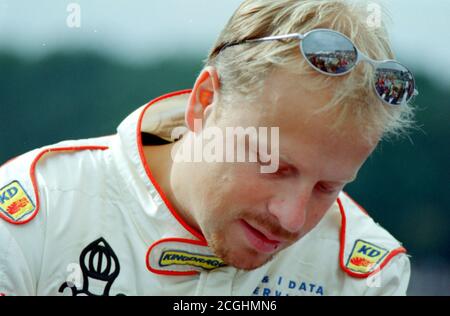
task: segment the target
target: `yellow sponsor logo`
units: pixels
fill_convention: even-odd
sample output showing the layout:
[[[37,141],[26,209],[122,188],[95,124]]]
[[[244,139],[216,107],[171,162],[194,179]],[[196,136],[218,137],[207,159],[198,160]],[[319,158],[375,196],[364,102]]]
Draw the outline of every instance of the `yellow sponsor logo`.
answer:
[[[346,266],[351,270],[356,272],[367,273],[372,271],[381,260],[385,257],[388,252],[387,250],[362,240],[357,240],[354,246],[351,254],[349,258]]]
[[[224,262],[220,258],[212,256],[198,254],[194,254],[187,252],[173,250],[169,250],[162,253],[161,257],[159,262],[160,266],[183,265],[187,265],[202,268],[206,270],[210,270],[225,266]]]
[[[36,208],[26,192],[17,180],[13,182],[4,187],[0,189],[0,211],[9,218],[15,221],[17,221],[21,219],[33,211]]]

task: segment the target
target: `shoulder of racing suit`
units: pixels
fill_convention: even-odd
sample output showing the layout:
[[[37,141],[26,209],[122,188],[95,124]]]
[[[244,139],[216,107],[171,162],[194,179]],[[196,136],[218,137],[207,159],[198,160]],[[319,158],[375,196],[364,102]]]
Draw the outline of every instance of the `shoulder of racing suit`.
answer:
[[[366,278],[370,276],[374,273],[380,271],[395,257],[401,254],[406,254],[406,250],[399,241],[395,238],[385,229],[373,220],[366,211],[347,194],[343,193],[339,195],[338,203],[341,216],[340,239],[340,265],[343,271],[352,277],[359,278]]]
[[[67,141],[33,150],[8,161],[0,167],[0,254],[0,293],[7,295],[14,295],[18,293],[33,295],[37,293],[37,286],[43,263],[43,255],[46,245],[47,226],[54,225],[56,220],[64,220],[63,216],[67,211],[62,204],[57,210],[50,210],[48,206],[52,198],[53,193],[59,190],[79,190],[84,186],[90,188],[96,185],[96,181],[92,181],[96,176],[100,182],[105,178],[102,174],[106,172],[102,166],[106,166],[109,158],[108,149],[115,136],[72,141]],[[50,213],[56,211],[54,219],[50,220]]]
[[[97,168],[106,157],[102,152],[108,150],[113,136],[105,137],[71,141],[66,141],[36,149],[12,159],[7,162],[0,167],[0,218],[13,225],[21,225],[29,223],[38,215],[42,207],[42,197],[45,196],[46,189],[61,189],[65,186],[73,186],[87,182],[98,174],[102,173],[102,168]]]

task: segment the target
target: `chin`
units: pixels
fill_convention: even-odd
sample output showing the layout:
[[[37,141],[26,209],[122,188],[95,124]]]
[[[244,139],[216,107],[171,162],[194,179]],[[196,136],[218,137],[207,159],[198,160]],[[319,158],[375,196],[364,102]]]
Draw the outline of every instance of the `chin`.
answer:
[[[247,270],[254,270],[264,265],[272,260],[275,255],[269,255],[261,254],[251,251],[245,254],[241,255],[237,254],[233,256],[228,260],[224,261],[229,265],[234,267],[238,269]]]
[[[268,262],[272,260],[275,254],[262,254],[252,249],[247,248],[235,249],[231,247],[222,247],[212,247],[214,252],[229,266],[231,266],[235,268],[249,271],[254,270],[262,266]]]
[[[262,266],[272,260],[273,258],[279,251],[269,254],[261,253],[241,242],[244,237],[243,237],[240,231],[232,231],[237,225],[227,231],[221,230],[212,232],[209,236],[205,236],[212,251],[228,265],[238,269],[247,270],[254,270]]]

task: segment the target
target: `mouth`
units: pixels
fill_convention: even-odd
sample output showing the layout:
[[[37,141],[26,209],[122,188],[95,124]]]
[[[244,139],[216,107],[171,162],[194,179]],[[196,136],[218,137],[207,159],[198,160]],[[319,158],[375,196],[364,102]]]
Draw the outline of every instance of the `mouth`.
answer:
[[[244,220],[242,218],[239,222],[241,226],[248,241],[253,248],[259,252],[267,254],[271,254],[275,252],[280,246],[283,241],[275,239],[270,239],[263,233]]]

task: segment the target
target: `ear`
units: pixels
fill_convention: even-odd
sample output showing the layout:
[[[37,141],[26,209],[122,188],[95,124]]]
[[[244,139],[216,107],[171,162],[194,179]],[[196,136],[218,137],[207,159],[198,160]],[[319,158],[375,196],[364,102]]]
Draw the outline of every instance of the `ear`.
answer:
[[[218,98],[218,95],[220,91],[220,85],[217,70],[213,67],[209,66],[209,67],[204,68],[198,77],[195,83],[191,93],[185,115],[186,126],[192,131],[197,132],[194,128],[194,124],[195,120],[204,120],[211,112],[215,102]]]

